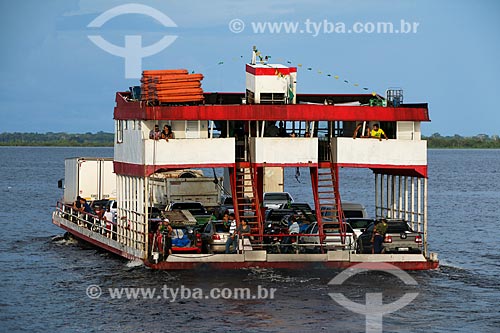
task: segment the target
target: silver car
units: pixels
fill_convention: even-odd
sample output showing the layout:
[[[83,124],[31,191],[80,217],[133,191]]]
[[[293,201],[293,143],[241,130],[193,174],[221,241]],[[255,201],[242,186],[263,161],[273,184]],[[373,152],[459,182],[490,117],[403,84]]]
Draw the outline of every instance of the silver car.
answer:
[[[222,221],[209,221],[204,228],[201,234],[204,252],[209,253],[224,253],[225,251],[226,242],[229,236],[229,231]]]
[[[350,225],[346,224],[345,242],[342,244],[342,237],[339,222],[324,222],[323,225],[324,240],[322,243],[323,248],[327,250],[342,249],[354,249],[356,243],[355,240],[355,235]],[[309,236],[301,236],[299,240],[305,250],[319,250],[320,246],[319,227],[318,223],[314,222],[303,232]]]

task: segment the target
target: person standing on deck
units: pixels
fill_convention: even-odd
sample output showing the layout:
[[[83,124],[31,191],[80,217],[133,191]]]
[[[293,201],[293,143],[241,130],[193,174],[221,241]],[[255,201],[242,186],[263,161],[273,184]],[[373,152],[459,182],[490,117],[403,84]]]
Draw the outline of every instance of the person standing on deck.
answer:
[[[234,251],[236,248],[236,221],[233,213],[229,215],[230,224],[229,229],[229,237],[227,238],[225,252],[227,254],[229,254],[231,245],[235,246],[234,247]]]
[[[108,238],[112,238],[113,226],[113,212],[111,212],[111,205],[107,205],[106,208],[106,210],[103,216],[103,219],[105,223],[106,233],[106,237]]]
[[[373,245],[372,250],[372,254],[378,254],[382,253],[383,249],[383,243],[385,235],[387,228],[387,224],[386,219],[381,219],[375,226],[373,230],[372,241]]]
[[[166,258],[164,253],[167,253],[167,256],[171,254],[172,254],[172,240],[171,238],[173,230],[171,226],[168,218],[164,218],[162,225],[158,228],[161,234],[161,242],[162,246],[161,251],[160,251],[164,258]]]

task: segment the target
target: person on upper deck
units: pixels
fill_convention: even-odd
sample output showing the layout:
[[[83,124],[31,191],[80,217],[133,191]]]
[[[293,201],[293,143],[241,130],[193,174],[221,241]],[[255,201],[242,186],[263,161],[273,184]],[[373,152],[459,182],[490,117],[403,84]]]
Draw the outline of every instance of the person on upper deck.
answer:
[[[276,127],[276,122],[270,121],[266,123],[266,126],[264,132],[264,136],[267,137],[278,137],[279,135],[279,130],[277,126]]]
[[[161,133],[159,127],[160,126],[156,124],[154,127],[154,129],[150,131],[149,136],[150,139],[159,140],[161,137]]]
[[[171,127],[172,126],[168,125],[165,124],[161,133],[161,139],[165,139],[167,141],[174,138],[173,131],[172,133]]]
[[[287,132],[285,127],[284,126],[284,122],[282,121],[279,122],[278,136],[281,137],[287,137],[289,136]]]
[[[385,133],[379,126],[378,124],[374,124],[372,129],[370,133],[370,134],[372,138],[376,138],[380,141],[382,140],[382,136],[387,140],[388,138]]]
[[[356,126],[356,127],[353,134],[353,139],[354,139],[359,136],[357,135],[359,134],[361,138],[367,138],[371,137],[371,131],[369,125],[368,127],[368,123],[362,122]],[[364,134],[362,129],[365,123],[365,129]]]

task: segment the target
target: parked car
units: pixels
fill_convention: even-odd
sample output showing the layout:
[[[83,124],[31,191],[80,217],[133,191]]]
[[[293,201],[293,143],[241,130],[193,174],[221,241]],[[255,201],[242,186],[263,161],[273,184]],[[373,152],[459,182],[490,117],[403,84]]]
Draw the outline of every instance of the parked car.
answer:
[[[324,222],[323,227],[324,239],[322,243],[324,249],[328,250],[339,249],[354,249],[355,245],[355,236],[354,232],[349,224],[345,224],[346,228],[345,241],[343,244],[340,226],[340,223],[336,222]],[[298,241],[305,246],[302,247],[306,250],[313,250],[317,251],[320,247],[319,226],[317,222],[314,222],[303,232],[309,236],[301,236]]]
[[[384,247],[383,253],[421,253],[422,239],[422,235],[419,233],[412,230],[406,221],[402,220],[387,220],[387,230],[384,239],[383,247]],[[358,253],[372,253],[373,244],[371,240],[375,223],[371,223],[362,234],[358,237],[356,247]]]
[[[227,197],[223,197],[220,205],[217,209],[216,212],[216,216],[218,219],[222,219],[224,215],[225,212],[228,212],[229,214],[234,213],[234,211],[233,200],[231,196],[225,196]]]
[[[220,206],[215,211],[216,215],[215,215],[218,219],[222,219],[225,212],[228,212],[229,214],[234,213],[234,206],[232,197],[228,196],[229,197],[224,197]],[[244,206],[244,208],[250,210],[251,200],[250,198],[246,197],[245,196],[244,203],[249,204]]]
[[[294,200],[292,196],[287,192],[266,192],[263,196],[263,206],[269,209],[272,208],[276,209],[280,207],[281,204],[285,204],[289,203],[294,202]]]
[[[280,222],[286,217],[293,216],[296,212],[292,209],[267,209],[265,213],[265,221],[266,223],[275,222]]]
[[[357,237],[358,237],[367,229],[369,225],[375,221],[374,219],[364,218],[348,218],[344,221],[347,223],[351,226],[356,236]]]
[[[306,220],[307,221],[311,223],[317,221],[316,216],[314,212],[311,208],[308,203],[302,203],[292,202],[290,203],[285,203],[280,205],[279,209],[290,209],[294,211],[296,216],[300,219]]]
[[[168,205],[167,206],[165,210],[167,211],[182,210],[186,210],[190,211],[192,215],[206,215],[208,214],[206,208],[199,202],[173,202]]]
[[[173,202],[166,206],[166,211],[185,210],[189,211],[193,216],[197,220],[198,224],[206,224],[211,217],[211,214],[208,213],[206,208],[199,202],[192,202],[186,201],[188,202]]]
[[[342,202],[342,209],[344,214],[344,218],[367,218],[368,216],[365,208],[361,203]],[[321,207],[321,215],[324,221],[337,221],[336,217],[333,217],[334,213],[326,207]]]
[[[229,231],[222,221],[209,221],[204,228],[201,234],[202,243],[204,252],[209,253],[225,253],[225,248],[226,242],[229,236]]]

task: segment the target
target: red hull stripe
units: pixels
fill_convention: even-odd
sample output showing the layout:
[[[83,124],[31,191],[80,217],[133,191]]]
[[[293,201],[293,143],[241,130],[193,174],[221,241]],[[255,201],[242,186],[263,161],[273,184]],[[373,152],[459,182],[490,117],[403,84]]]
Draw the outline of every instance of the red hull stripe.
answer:
[[[63,229],[67,231],[76,237],[96,246],[105,250],[126,258],[131,260],[138,259],[142,260],[142,258],[137,258],[134,256],[113,247],[89,237],[63,225],[64,224],[55,224],[57,225]]]
[[[256,267],[263,268],[286,269],[291,269],[298,270],[318,268],[333,269],[344,269],[359,264],[359,262],[336,261],[316,262],[260,262],[213,262],[209,263],[191,262],[161,262],[157,264],[145,261],[145,265],[153,269],[162,270],[189,270],[202,268],[223,269],[238,269]],[[427,261],[423,262],[387,262],[403,270],[425,270],[436,269],[439,264],[438,262]]]
[[[275,76],[277,75],[277,71],[282,75],[290,75],[288,74],[293,73],[297,72],[297,67],[287,67],[281,68],[269,66],[270,67],[255,67],[249,66],[247,63],[246,68],[246,72],[256,76],[261,75],[271,76]]]

